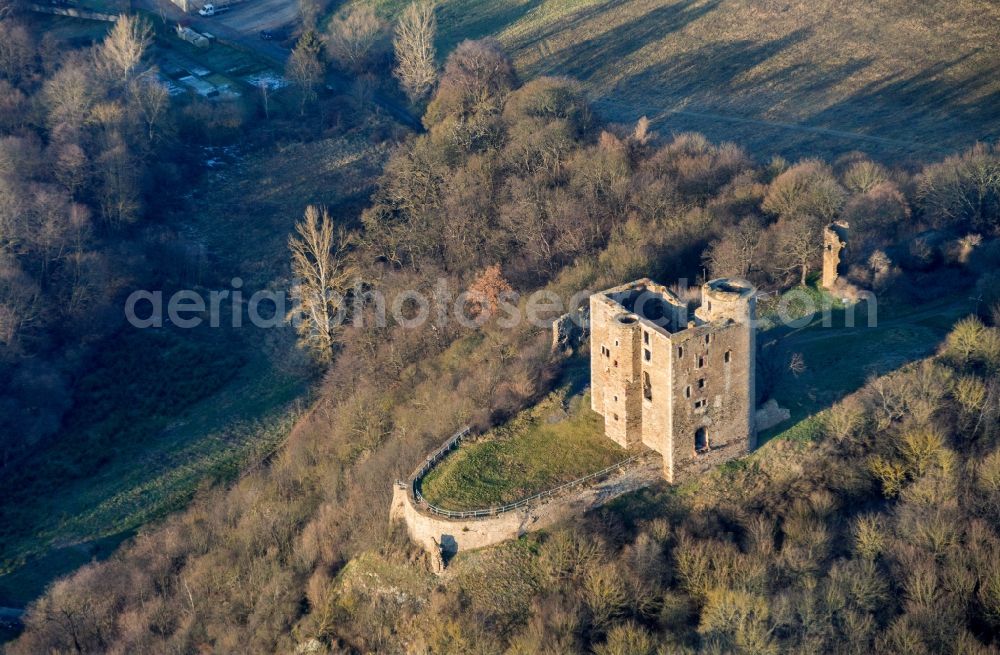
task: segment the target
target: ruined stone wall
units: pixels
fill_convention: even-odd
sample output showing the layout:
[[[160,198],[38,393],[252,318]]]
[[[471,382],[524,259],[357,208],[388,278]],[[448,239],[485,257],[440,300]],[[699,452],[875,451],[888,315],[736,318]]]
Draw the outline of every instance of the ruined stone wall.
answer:
[[[842,251],[847,245],[848,230],[849,226],[845,221],[837,221],[825,227],[823,231],[823,262],[821,284],[825,289],[832,289],[840,276],[843,256]]]
[[[651,456],[635,463],[626,469],[590,486],[572,489],[535,505],[484,518],[451,519],[430,512],[418,504],[409,483],[395,484],[390,513],[390,521],[403,520],[411,539],[425,550],[437,564],[436,569],[438,573],[446,560],[457,553],[493,545],[509,539],[514,539],[528,532],[548,528],[562,521],[602,505],[619,496],[643,488],[660,480],[662,466],[659,457]]]

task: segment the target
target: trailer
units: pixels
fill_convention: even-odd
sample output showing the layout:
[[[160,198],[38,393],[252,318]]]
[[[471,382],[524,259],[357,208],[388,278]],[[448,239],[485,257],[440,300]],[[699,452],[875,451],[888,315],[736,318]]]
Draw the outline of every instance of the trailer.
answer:
[[[181,39],[199,48],[207,48],[210,44],[210,39],[188,27],[180,25],[177,25],[176,30],[177,36]]]

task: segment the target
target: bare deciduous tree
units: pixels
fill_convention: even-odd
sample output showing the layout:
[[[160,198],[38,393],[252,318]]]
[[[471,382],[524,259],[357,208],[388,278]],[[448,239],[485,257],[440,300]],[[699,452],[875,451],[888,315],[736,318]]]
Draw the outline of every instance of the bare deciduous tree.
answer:
[[[153,38],[152,26],[145,20],[135,16],[121,15],[103,43],[98,53],[99,64],[108,71],[110,77],[123,84],[127,83],[134,77]]]
[[[821,229],[821,222],[813,216],[804,216],[779,220],[770,230],[772,243],[771,250],[774,257],[769,267],[772,271],[789,277],[798,271],[799,283],[805,286],[809,274],[815,266],[822,250]]]
[[[323,79],[324,67],[320,57],[322,49],[322,44],[315,32],[310,30],[302,35],[294,48],[286,66],[286,73],[298,90],[300,95],[300,113],[304,115],[306,105],[316,98],[317,90]]]
[[[433,2],[422,1],[410,4],[401,16],[397,25],[393,44],[397,63],[395,74],[411,102],[416,103],[428,95],[437,78],[434,41],[436,33],[436,22]]]
[[[75,61],[62,66],[43,86],[43,96],[48,114],[47,119],[49,127],[53,129],[62,126],[64,130],[71,132],[78,131],[87,120],[100,92],[92,82],[93,76],[81,62]]]
[[[712,277],[747,277],[758,262],[758,253],[764,230],[755,218],[748,218],[741,221],[735,229],[728,230],[721,238],[713,241],[703,255],[703,260],[709,269]]]
[[[0,346],[13,350],[19,346],[24,331],[40,319],[42,310],[41,290],[36,282],[24,273],[14,258],[9,256],[2,256],[0,260]]]
[[[327,45],[330,56],[342,67],[356,72],[362,72],[369,68],[386,39],[386,25],[367,4],[354,4],[346,15],[338,16],[331,22],[327,39]]]
[[[978,144],[963,154],[949,157],[943,162],[926,167],[920,178],[918,193],[924,213],[939,226],[954,224],[970,226],[974,229],[991,229],[1000,224],[1000,149]]]
[[[813,216],[824,222],[832,220],[837,214],[844,203],[845,195],[844,191],[837,182],[829,166],[817,160],[806,160],[785,171],[772,182],[763,203],[763,208],[784,218],[807,216]]]
[[[165,116],[169,105],[169,93],[165,86],[155,79],[150,78],[133,81],[130,94],[133,104],[138,110],[146,127],[147,137],[151,143],[158,136],[156,130]]]
[[[304,220],[295,225],[298,236],[289,238],[293,272],[298,281],[294,294],[297,304],[289,314],[289,318],[296,322],[301,346],[309,350],[318,362],[327,362],[332,358],[341,324],[340,315],[343,309],[344,297],[355,271],[347,256],[353,238],[344,229],[336,230],[327,210],[310,205],[306,210]]]
[[[24,26],[11,20],[0,20],[0,75],[16,82],[29,73],[32,68],[35,55],[35,45],[29,32]]]

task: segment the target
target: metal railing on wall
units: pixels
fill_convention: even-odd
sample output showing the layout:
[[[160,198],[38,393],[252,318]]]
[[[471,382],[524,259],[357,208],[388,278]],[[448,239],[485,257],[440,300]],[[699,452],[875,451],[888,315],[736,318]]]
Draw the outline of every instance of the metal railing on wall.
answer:
[[[452,519],[485,518],[496,516],[537,503],[567,490],[604,477],[617,471],[622,471],[645,456],[642,454],[633,456],[600,470],[512,503],[487,508],[459,511],[449,510],[436,506],[425,499],[419,489],[420,483],[429,470],[447,456],[470,432],[470,427],[465,427],[457,432],[440,447],[425,459],[410,478],[410,483],[413,494],[420,506],[434,514]]]

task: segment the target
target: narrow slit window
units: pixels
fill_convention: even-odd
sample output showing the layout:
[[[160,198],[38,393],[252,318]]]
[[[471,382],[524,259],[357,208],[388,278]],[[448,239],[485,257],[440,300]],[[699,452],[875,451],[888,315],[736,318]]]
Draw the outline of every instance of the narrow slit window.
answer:
[[[706,334],[705,337],[705,343],[708,344],[710,343],[710,334]]]
[[[648,332],[644,332],[644,343],[648,345],[649,343],[649,334]]]
[[[651,382],[650,377],[648,372],[643,372],[643,386],[644,396],[646,400],[652,400],[652,395]]]
[[[647,349],[644,349],[644,358],[647,362],[651,361],[651,351]]]
[[[697,364],[698,368],[700,368],[704,367],[704,363],[705,361],[704,356],[700,356],[699,355]]]
[[[683,356],[684,352],[683,347],[678,347],[678,358],[683,358]]]
[[[728,364],[729,363],[731,362],[731,351],[727,350],[724,355],[724,362]]]
[[[685,389],[685,396],[686,398],[690,398],[691,396],[691,387],[689,386],[688,385]]]
[[[698,384],[698,388],[700,389],[704,389],[705,387],[705,379],[699,379]]]

